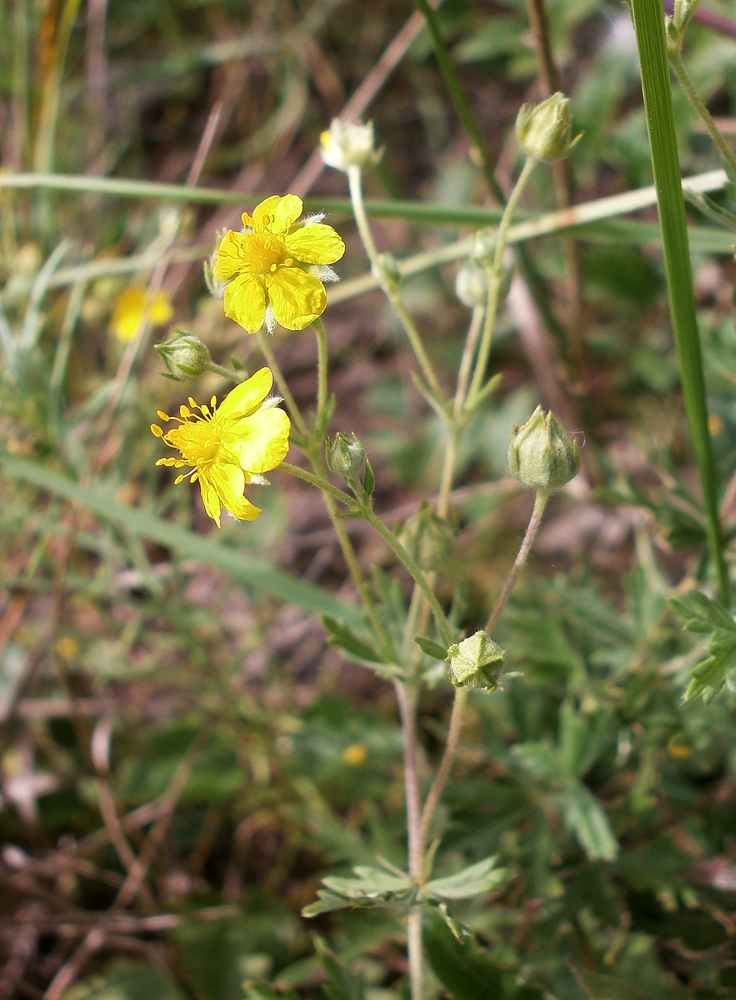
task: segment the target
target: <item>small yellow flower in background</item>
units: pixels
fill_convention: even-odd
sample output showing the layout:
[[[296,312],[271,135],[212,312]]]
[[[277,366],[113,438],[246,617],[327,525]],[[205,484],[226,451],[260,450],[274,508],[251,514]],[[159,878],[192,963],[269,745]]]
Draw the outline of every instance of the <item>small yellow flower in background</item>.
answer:
[[[668,742],[667,747],[668,754],[675,760],[683,760],[688,758],[692,755],[693,751],[691,747],[681,742],[682,734],[674,734]]]
[[[147,296],[147,291],[144,287],[136,286],[131,286],[121,292],[116,298],[110,325],[111,332],[115,334],[122,342],[127,342],[133,338],[138,330],[145,311]],[[154,327],[166,324],[173,318],[174,312],[169,296],[165,291],[161,289],[153,300],[148,316],[150,324]]]
[[[354,743],[345,748],[342,755],[343,762],[347,765],[353,767],[361,766],[367,758],[368,751],[364,745],[359,743]]]
[[[176,485],[188,477],[199,484],[206,513],[220,526],[221,507],[240,520],[256,520],[261,510],[243,496],[245,488],[251,482],[264,484],[263,473],[275,468],[285,459],[288,450],[290,422],[286,413],[276,405],[281,399],[267,396],[274,380],[270,369],[264,367],[231,391],[218,406],[214,395],[208,404],[198,404],[189,396],[189,406],[180,406],[180,417],[171,417],[161,411],[157,411],[161,420],[178,422],[179,426],[165,433],[158,425],[151,425],[151,432],[181,454],[181,458],[161,458],[156,464],[179,468],[187,466],[192,470],[175,478]]]
[[[320,222],[322,215],[309,217],[302,222],[297,222],[303,208],[302,200],[297,195],[273,196],[260,203],[251,215],[242,214],[244,229],[239,233],[229,230],[220,241],[212,271],[215,280],[224,284],[224,313],[251,334],[258,332],[265,322],[271,333],[276,323],[289,330],[303,330],[325,311],[327,300],[323,282],[338,279],[330,265],[342,257],[345,249],[343,241],[334,229]]]

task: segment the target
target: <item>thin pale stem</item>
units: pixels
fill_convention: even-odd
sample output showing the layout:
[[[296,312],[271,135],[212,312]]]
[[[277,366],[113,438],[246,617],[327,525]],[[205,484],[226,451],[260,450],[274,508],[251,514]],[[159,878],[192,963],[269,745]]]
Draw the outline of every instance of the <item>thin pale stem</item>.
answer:
[[[542,518],[549,496],[548,492],[539,489],[536,495],[533,511],[522,543],[514,563],[501,593],[496,603],[485,627],[485,631],[490,635],[505,605],[521,570],[526,562],[541,522]]]
[[[265,359],[272,371],[279,391],[286,403],[292,418],[300,433],[306,438],[308,433],[306,424],[290,390],[276,358],[275,354],[268,339],[268,335],[261,332],[257,334],[260,347]]]
[[[491,269],[488,299],[480,346],[468,396],[470,402],[481,389],[490,353],[497,311],[503,279],[503,256],[507,243],[510,225],[524,189],[535,166],[535,161],[528,157],[505,207],[499,226]]]
[[[456,420],[461,416],[468,389],[474,356],[483,327],[483,322],[485,311],[484,306],[476,306],[473,310],[459,369],[457,385],[453,408],[453,412]]]
[[[323,413],[327,402],[328,388],[328,346],[325,328],[322,320],[318,318],[312,324],[316,334],[318,353],[318,381],[317,404],[317,418],[319,419]]]
[[[453,633],[450,625],[424,573],[393,532],[370,510],[363,510],[362,518],[376,530],[413,578],[422,591],[436,620],[439,629],[448,646],[453,642]]]
[[[424,857],[432,821],[454,761],[461,732],[465,709],[467,701],[467,689],[456,688],[453,706],[445,749],[433,783],[428,794],[421,817],[420,838],[420,849]]]
[[[367,217],[363,199],[360,167],[351,167],[348,171],[349,192],[357,227],[373,272],[401,322],[424,377],[439,401],[444,399],[442,391],[428,356],[425,350],[420,333],[402,302],[399,294],[384,277],[383,270]]]
[[[286,462],[282,462],[279,467],[283,471],[319,489],[324,493],[328,494],[335,499],[349,507],[354,505],[354,500],[348,494],[336,487],[323,477],[311,473],[298,466]]]
[[[668,49],[668,59],[678,81],[701,120],[732,174],[736,175],[736,155],[726,142],[707,108],[697,91],[686,69],[680,52],[674,47],[670,45]]]
[[[403,683],[396,681],[395,688],[404,741],[404,763],[409,869],[410,876],[419,886],[424,882],[424,853],[421,846],[421,811],[416,749],[416,700]],[[422,930],[422,906],[415,906],[409,911],[407,929],[407,945],[410,973],[411,994],[412,1000],[422,1000],[424,993]]]
[[[210,361],[207,367],[207,371],[233,382],[239,384],[243,381],[246,376],[242,373],[225,367],[214,362]]]

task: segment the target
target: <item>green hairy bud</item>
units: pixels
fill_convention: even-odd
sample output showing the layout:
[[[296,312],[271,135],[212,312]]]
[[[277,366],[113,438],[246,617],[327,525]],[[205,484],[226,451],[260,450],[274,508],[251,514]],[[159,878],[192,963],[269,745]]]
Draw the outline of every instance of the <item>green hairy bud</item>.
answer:
[[[528,156],[536,160],[548,163],[565,158],[579,139],[571,140],[572,118],[569,99],[558,92],[538,105],[524,105],[519,111],[516,122],[516,135],[521,150]]]
[[[438,571],[446,563],[454,548],[454,534],[449,524],[437,515],[433,507],[424,500],[420,507],[405,523],[399,533],[399,540],[423,571]]]
[[[460,302],[469,307],[485,305],[487,299],[489,286],[487,274],[484,268],[474,261],[468,260],[462,265],[457,274],[455,282],[455,293]]]
[[[514,477],[524,485],[537,490],[554,491],[569,483],[579,471],[579,454],[577,445],[551,412],[545,413],[538,407],[523,426],[514,425],[509,450],[509,466]]]
[[[366,459],[364,447],[354,434],[350,437],[342,432],[338,432],[333,440],[326,443],[326,460],[329,470],[349,482],[357,480],[363,468]]]
[[[204,343],[193,334],[183,331],[177,331],[174,337],[165,342],[156,344],[155,348],[162,360],[166,368],[166,375],[177,381],[187,381],[198,377],[209,370],[211,362],[210,352]]]
[[[450,665],[451,679],[454,686],[459,687],[480,688],[490,693],[496,689],[500,678],[504,672],[505,651],[488,636],[486,632],[481,630],[457,644],[450,646],[448,650],[448,658]]]

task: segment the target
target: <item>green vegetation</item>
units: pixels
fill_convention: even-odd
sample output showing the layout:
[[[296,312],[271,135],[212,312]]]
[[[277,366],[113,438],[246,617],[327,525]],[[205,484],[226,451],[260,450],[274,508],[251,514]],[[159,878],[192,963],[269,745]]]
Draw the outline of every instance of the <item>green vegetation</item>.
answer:
[[[631,9],[576,0],[360,4],[355,0],[143,3],[13,0],[0,13],[0,555],[0,999],[99,1000],[712,1000],[736,995],[736,755],[736,631],[731,594],[736,497],[736,323],[733,292],[736,215],[733,67],[736,0],[710,10],[679,0],[666,18],[658,0],[631,0]]]

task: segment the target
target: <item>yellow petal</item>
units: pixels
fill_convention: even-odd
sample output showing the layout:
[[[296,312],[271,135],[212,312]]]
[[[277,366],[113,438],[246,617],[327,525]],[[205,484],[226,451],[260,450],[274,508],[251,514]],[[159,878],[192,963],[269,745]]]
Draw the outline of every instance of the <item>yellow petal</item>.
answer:
[[[309,264],[323,265],[335,263],[343,256],[345,249],[344,242],[335,230],[330,226],[319,223],[309,223],[284,237],[287,252],[299,261]]]
[[[273,196],[265,200],[257,206],[253,213],[253,219],[257,230],[265,229],[274,234],[279,234],[286,231],[301,215],[303,207],[302,201],[297,195],[289,194],[284,196]]]
[[[323,313],[327,303],[326,293],[322,284],[316,277],[298,268],[281,267],[274,275],[269,290],[269,299],[276,321],[284,328],[290,330],[301,330],[305,328]]]
[[[232,443],[228,442],[229,451],[237,457],[244,472],[251,475],[261,474],[277,467],[285,458],[289,448],[290,421],[284,410],[276,407],[268,407],[257,411],[241,421],[232,428],[233,432],[239,439]]]
[[[255,520],[260,513],[260,509],[251,504],[243,495],[245,487],[245,477],[243,472],[238,466],[228,463],[217,463],[210,472],[222,506],[237,518],[243,520]]]
[[[244,247],[247,237],[243,234],[229,230],[222,239],[218,247],[212,273],[217,281],[227,281],[235,275],[242,269],[244,262]]]
[[[208,516],[213,519],[219,528],[221,527],[220,518],[221,505],[217,490],[208,473],[201,472],[199,478],[200,489],[205,510]]]
[[[224,294],[224,307],[225,315],[241,325],[248,333],[253,334],[260,330],[264,322],[266,307],[265,292],[261,284],[260,280],[248,274],[241,274],[233,279],[226,287]]]
[[[230,391],[218,408],[217,415],[218,420],[233,418],[239,419],[247,416],[257,409],[270,390],[273,383],[273,378],[270,368],[264,367]]]

